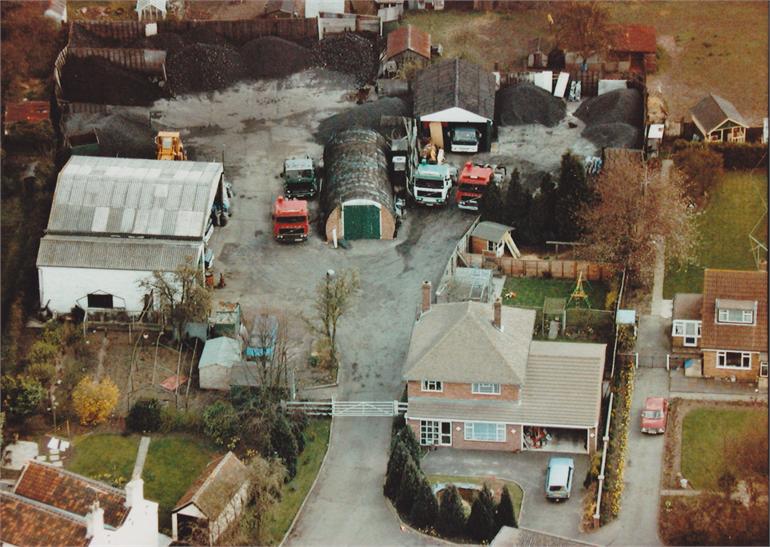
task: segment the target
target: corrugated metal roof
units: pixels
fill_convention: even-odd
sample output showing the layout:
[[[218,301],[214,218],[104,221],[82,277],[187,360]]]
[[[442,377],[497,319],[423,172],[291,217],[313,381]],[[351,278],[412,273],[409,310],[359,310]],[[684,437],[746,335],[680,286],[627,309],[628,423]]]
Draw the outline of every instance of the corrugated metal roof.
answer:
[[[185,262],[189,257],[193,262],[197,260],[201,251],[202,243],[179,241],[165,241],[150,239],[135,239],[46,235],[41,239],[36,266],[148,271],[172,271]]]
[[[479,66],[460,59],[455,59],[431,65],[420,72],[415,80],[414,93],[414,115],[420,117],[457,107],[478,115],[489,120],[493,120],[495,99],[495,79],[492,73],[485,70]]]
[[[70,234],[77,233],[145,235],[202,238],[223,169],[220,163],[191,162],[81,156],[72,156],[59,174],[48,226],[48,233]]]

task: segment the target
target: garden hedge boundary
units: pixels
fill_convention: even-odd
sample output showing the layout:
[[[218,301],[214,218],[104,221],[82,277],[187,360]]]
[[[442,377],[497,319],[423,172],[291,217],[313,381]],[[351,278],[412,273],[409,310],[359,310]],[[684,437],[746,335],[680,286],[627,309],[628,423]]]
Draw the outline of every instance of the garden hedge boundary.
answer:
[[[764,162],[765,168],[767,165],[767,157],[768,145],[760,143],[738,143],[720,142],[714,143],[692,142],[681,139],[679,139],[673,142],[673,152],[675,153],[686,148],[708,148],[722,155],[725,169],[738,170],[747,170],[761,167],[760,162]]]

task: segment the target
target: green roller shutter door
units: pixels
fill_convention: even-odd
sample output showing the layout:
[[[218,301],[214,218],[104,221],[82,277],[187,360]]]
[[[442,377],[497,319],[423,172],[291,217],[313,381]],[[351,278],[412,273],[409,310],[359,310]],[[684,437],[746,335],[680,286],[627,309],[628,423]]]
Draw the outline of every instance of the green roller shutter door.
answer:
[[[344,207],[344,237],[349,240],[358,239],[380,239],[380,210],[376,206],[370,205],[348,205]]]

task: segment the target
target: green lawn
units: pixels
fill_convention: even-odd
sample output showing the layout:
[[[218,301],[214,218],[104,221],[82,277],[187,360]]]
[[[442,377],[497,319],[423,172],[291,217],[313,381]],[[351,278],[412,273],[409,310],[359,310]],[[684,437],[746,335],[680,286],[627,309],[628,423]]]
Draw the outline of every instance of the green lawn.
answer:
[[[751,174],[741,171],[725,172],[721,182],[714,191],[704,212],[698,215],[696,222],[701,239],[697,249],[696,264],[681,270],[669,270],[666,274],[664,285],[664,298],[671,299],[676,292],[688,292],[697,293],[702,291],[703,273],[704,268],[756,269],[748,236],[752,229],[763,214],[767,191],[767,173],[762,171]],[[767,215],[754,233],[766,244]]]
[[[159,522],[162,529],[171,529],[170,511],[185,492],[215,455],[214,449],[206,442],[189,436],[179,435],[165,435],[161,437],[152,437],[143,473],[146,497],[159,503]],[[67,462],[66,467],[71,471],[121,487],[130,479],[137,453],[140,435],[125,436],[113,434],[93,434],[76,439],[72,456]]]
[[[469,483],[482,486],[485,482],[495,493],[496,501],[499,501],[499,492],[505,484],[508,488],[513,500],[517,521],[520,514],[523,497],[523,491],[517,483],[510,481],[505,481],[491,477],[472,477],[444,475],[427,475],[427,479],[431,484],[442,483]]]
[[[316,477],[319,470],[328,446],[331,420],[311,420],[306,430],[306,445],[299,458],[297,469],[297,474],[283,489],[281,501],[275,506],[266,520],[267,535],[265,542],[271,545],[279,544],[308,493]]]
[[[536,308],[542,308],[545,297],[562,297],[568,300],[576,284],[576,280],[566,279],[553,279],[518,277],[508,277],[505,282],[503,293],[504,298],[503,303],[509,305]],[[591,308],[598,309],[605,309],[605,302],[607,287],[604,283],[597,281],[589,282],[585,281],[584,286],[589,298]],[[577,307],[573,301],[568,307]],[[515,296],[509,297],[509,293],[515,293]]]
[[[741,470],[737,469],[724,459],[726,447],[745,434],[767,434],[766,409],[732,409],[701,408],[690,411],[683,420],[681,472],[691,483],[694,489],[718,489],[717,479],[726,471],[731,471],[739,480],[742,475]]]

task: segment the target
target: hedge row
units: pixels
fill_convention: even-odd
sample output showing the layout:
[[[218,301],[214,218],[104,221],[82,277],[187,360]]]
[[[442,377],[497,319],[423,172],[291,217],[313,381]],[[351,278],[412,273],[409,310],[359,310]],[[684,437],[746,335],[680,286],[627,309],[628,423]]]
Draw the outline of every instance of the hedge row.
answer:
[[[725,169],[751,169],[768,165],[767,157],[768,145],[760,143],[726,143],[724,142],[714,143],[692,142],[681,139],[679,139],[673,142],[673,152],[675,153],[688,147],[703,148],[707,148],[716,152],[722,155]]]

